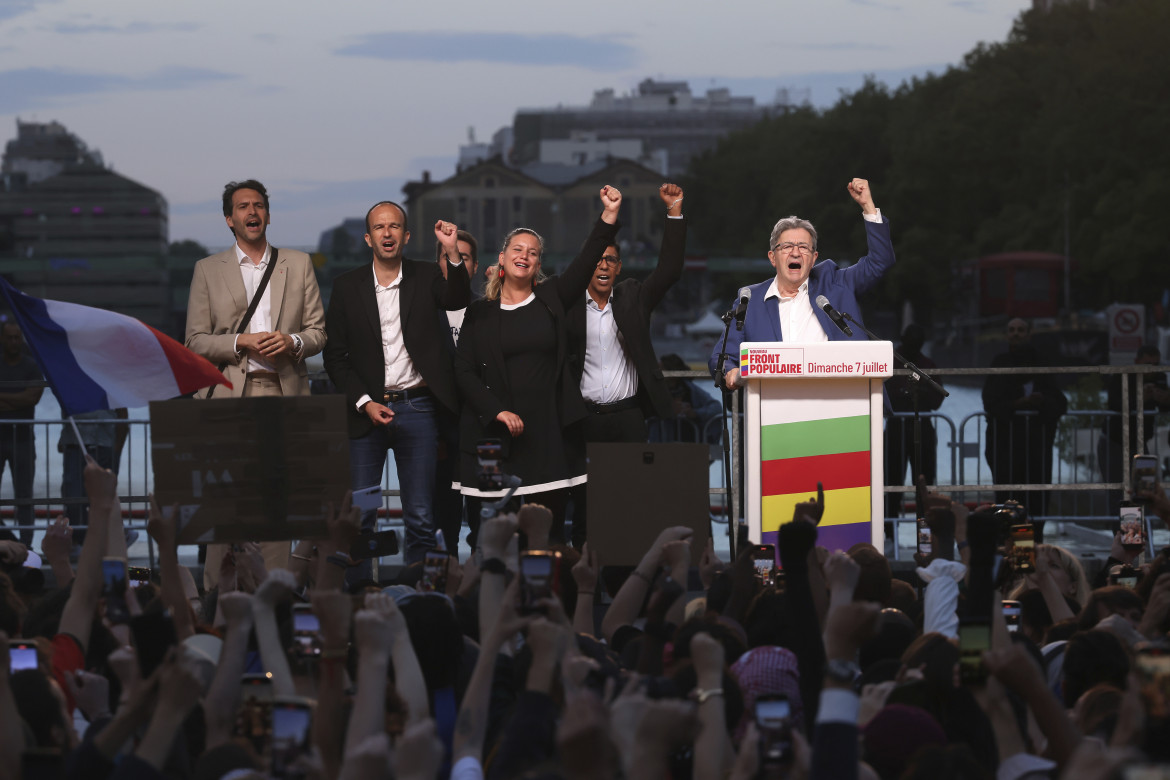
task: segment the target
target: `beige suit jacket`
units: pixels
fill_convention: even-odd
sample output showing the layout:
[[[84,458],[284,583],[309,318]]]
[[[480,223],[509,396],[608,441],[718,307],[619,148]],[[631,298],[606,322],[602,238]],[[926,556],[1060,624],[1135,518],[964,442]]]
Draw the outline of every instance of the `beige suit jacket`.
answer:
[[[240,397],[243,391],[248,357],[237,355],[234,350],[236,331],[249,303],[234,247],[203,259],[196,264],[190,290],[187,315],[185,345],[217,366],[227,363],[223,373],[233,386],[231,390],[220,387],[213,397]],[[308,395],[310,390],[304,359],[321,352],[325,345],[324,312],[318,286],[310,258],[303,252],[279,248],[277,262],[269,282],[273,328],[289,335],[298,334],[303,342],[303,351],[298,360],[284,354],[275,359],[283,395]],[[207,397],[205,388],[197,393],[197,397]]]

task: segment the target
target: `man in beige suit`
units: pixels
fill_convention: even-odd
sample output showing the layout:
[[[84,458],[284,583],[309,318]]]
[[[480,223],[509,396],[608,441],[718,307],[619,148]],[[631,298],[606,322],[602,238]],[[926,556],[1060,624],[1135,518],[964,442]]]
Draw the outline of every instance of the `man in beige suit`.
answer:
[[[200,260],[196,265],[190,289],[185,345],[218,366],[234,387],[229,391],[221,387],[214,397],[306,395],[310,392],[305,359],[322,351],[325,344],[324,312],[311,260],[304,252],[269,247],[265,231],[270,223],[268,193],[259,181],[249,180],[226,184],[223,195],[223,214],[236,240],[230,249]],[[226,545],[208,545],[203,582],[207,588],[215,587]],[[269,569],[285,567],[288,559],[289,543],[263,543],[264,558]],[[276,263],[246,329],[236,334],[270,262]],[[206,389],[197,395],[206,398]]]

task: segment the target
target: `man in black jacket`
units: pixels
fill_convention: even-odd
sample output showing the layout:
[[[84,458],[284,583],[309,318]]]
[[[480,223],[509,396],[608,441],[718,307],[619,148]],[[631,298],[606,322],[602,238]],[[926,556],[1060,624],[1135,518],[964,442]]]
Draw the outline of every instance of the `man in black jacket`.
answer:
[[[668,213],[657,267],[644,282],[632,278],[617,282],[622,269],[618,246],[608,247],[595,271],[585,296],[566,313],[571,365],[589,412],[581,425],[585,442],[644,442],[647,434],[645,420],[646,416],[673,417],[673,406],[670,392],[653,349],[649,327],[651,313],[674,283],[681,277],[685,250],[686,223],[682,215],[683,190],[676,184],[663,184],[658,191]],[[577,547],[586,540],[586,486],[580,485],[571,492],[574,504],[572,540]]]
[[[380,484],[387,450],[393,448],[401,493],[405,531],[404,561],[408,564],[422,559],[426,551],[434,547],[433,499],[438,445],[437,404],[454,411],[458,406],[453,368],[439,320],[440,311],[466,308],[470,299],[468,271],[458,254],[456,225],[439,220],[434,231],[450,265],[445,278],[436,264],[405,259],[401,252],[409,239],[405,211],[397,204],[385,200],[369,209],[365,239],[373,253],[372,268],[362,267],[337,277],[326,316],[327,345],[324,355],[325,367],[338,390],[347,397],[352,483],[355,489]],[[361,522],[366,531],[374,526],[374,513],[368,511]]]

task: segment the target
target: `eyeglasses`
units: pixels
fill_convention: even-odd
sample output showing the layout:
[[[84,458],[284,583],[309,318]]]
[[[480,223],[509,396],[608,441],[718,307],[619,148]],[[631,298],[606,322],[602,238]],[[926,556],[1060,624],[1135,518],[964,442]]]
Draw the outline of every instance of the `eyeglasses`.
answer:
[[[619,257],[614,255],[603,255],[600,260],[598,264],[606,263],[610,265],[615,265],[620,264],[621,261]]]
[[[774,249],[782,254],[788,254],[795,250],[804,255],[812,253],[812,248],[809,244],[803,243],[784,242],[775,246]]]

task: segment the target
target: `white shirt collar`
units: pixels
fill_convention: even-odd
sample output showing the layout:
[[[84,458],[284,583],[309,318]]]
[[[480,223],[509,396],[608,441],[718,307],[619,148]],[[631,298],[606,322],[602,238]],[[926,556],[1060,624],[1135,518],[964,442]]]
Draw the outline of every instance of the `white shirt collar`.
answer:
[[[765,296],[765,300],[772,298],[778,298],[783,300],[780,295],[777,280],[774,278],[769,286]],[[792,300],[798,297],[802,294],[807,294],[808,281],[807,279],[798,287],[797,295],[787,300]]]
[[[254,264],[249,256],[245,253],[238,243],[233,244],[239,265],[257,265],[262,268],[269,260],[271,249],[270,245],[266,243],[264,255],[259,264]]]
[[[587,290],[585,294],[586,300],[586,306],[596,311],[603,311]],[[607,308],[612,305],[613,292],[612,289],[607,300],[606,306]]]
[[[393,281],[388,285],[382,286],[378,280],[376,272],[376,266],[373,262],[371,265],[371,269],[374,279],[375,291],[389,290],[399,286],[403,276],[401,266],[399,272]]]

